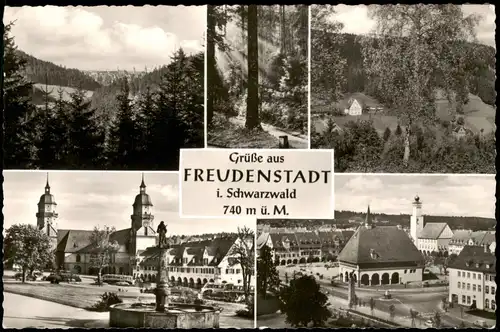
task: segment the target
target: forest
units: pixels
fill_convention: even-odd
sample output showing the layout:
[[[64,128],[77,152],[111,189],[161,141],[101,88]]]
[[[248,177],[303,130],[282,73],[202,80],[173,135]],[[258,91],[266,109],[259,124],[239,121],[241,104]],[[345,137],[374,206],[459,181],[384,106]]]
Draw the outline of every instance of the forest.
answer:
[[[311,54],[311,148],[335,148],[335,171],[340,172],[403,172],[456,173],[495,173],[495,63],[495,48],[477,43],[474,31],[481,17],[475,15],[465,15],[459,5],[414,5],[410,6],[380,6],[369,10],[376,24],[371,34],[366,37],[343,33],[343,24],[331,19],[335,6],[311,6]],[[338,103],[356,92],[378,101],[384,110],[374,112],[364,107],[362,116],[345,116]],[[467,134],[463,136],[455,135],[462,127]],[[403,36],[406,31],[419,38]]]
[[[308,148],[308,7],[303,5],[297,6],[259,6],[255,5],[223,6],[209,6],[207,10],[207,107],[208,145],[214,147],[279,148],[279,136],[288,136],[290,148]]]
[[[170,63],[143,76],[130,79],[126,76],[115,81],[110,86],[101,86],[78,70],[65,70],[61,67],[37,61],[30,62],[39,64],[34,68],[29,66],[31,57],[24,57],[17,49],[14,38],[9,33],[12,25],[6,25],[4,36],[4,103],[5,107],[4,152],[4,168],[17,169],[80,169],[93,170],[102,169],[125,170],[131,169],[178,170],[180,148],[199,148],[204,146],[204,53],[188,55],[180,48],[173,56]],[[63,84],[75,87],[68,98],[63,98],[63,87],[56,90],[34,89],[32,79],[55,85]],[[44,103],[37,106],[33,103],[33,90]],[[94,88],[92,99],[86,98],[85,88]],[[43,73],[43,66],[49,72]]]
[[[341,211],[335,210],[335,219],[260,219],[256,222],[260,225],[269,225],[272,227],[281,228],[306,227],[311,229],[326,225],[333,225],[338,228],[344,228],[357,227],[358,224],[349,223],[349,219],[360,217],[364,221],[365,213],[350,211]],[[489,218],[466,216],[441,216],[425,215],[425,222],[436,222],[447,223],[451,229],[469,229],[473,231],[490,230],[494,230],[496,225],[496,220],[493,218]],[[370,213],[375,220],[384,221],[388,222],[380,225],[392,226],[399,225],[405,227],[410,227],[410,215],[406,214],[392,215],[386,214]]]

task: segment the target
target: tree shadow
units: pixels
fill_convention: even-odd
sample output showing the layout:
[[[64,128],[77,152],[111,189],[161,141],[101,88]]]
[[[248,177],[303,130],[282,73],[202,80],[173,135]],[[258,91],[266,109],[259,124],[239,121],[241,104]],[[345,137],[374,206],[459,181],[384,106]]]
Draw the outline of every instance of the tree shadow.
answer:
[[[52,317],[45,317],[41,316],[29,317],[4,316],[4,320],[6,318],[22,320],[28,320],[38,322],[33,324],[33,326],[27,326],[24,328],[39,328],[43,327],[44,323],[48,323],[52,325],[57,325],[63,327],[76,327],[85,328],[87,324],[98,321],[100,319],[76,319],[72,318]]]

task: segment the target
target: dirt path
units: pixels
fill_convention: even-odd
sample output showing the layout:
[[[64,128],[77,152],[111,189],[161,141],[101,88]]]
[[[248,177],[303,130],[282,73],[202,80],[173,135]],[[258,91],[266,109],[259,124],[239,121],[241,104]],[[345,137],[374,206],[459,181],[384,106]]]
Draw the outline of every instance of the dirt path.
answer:
[[[308,140],[306,135],[294,134],[284,131],[274,126],[262,123],[261,124],[262,128],[267,132],[272,135],[279,139],[280,136],[287,135],[290,144],[293,148],[298,149],[308,149]],[[229,119],[231,123],[235,124],[239,126],[244,127],[245,123],[245,119],[240,117],[233,117]]]

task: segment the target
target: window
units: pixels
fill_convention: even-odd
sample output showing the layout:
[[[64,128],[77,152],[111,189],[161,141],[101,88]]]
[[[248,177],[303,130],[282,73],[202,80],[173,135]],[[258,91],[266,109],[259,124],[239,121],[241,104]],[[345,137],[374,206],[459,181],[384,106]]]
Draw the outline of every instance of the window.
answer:
[[[467,283],[467,290],[470,290],[470,283]]]
[[[490,275],[490,281],[494,282],[495,280],[494,276],[492,275]]]
[[[492,286],[491,289],[491,294],[494,295],[495,295],[495,287]]]
[[[476,285],[475,284],[471,285],[473,286],[472,289],[474,291],[476,291]]]
[[[78,253],[76,256],[76,261],[78,264],[81,260],[81,257]]]
[[[485,286],[485,293],[488,294],[489,294],[489,286]]]
[[[460,287],[461,285],[460,281],[459,283],[458,281],[457,286],[458,288],[462,288]]]
[[[481,280],[481,274],[478,274],[478,280]]]
[[[467,278],[470,278],[470,272],[467,272]]]
[[[462,303],[464,304],[466,302],[466,298],[465,295],[462,295]]]
[[[477,286],[478,292],[481,292],[481,285],[479,285]]]
[[[491,303],[491,309],[494,310],[496,309],[496,304],[495,300],[492,300]]]
[[[473,279],[476,279],[476,273],[473,273]]]
[[[485,299],[485,309],[488,309],[489,307],[489,299]]]
[[[471,297],[469,296],[467,296],[467,303],[468,305],[471,304]]]
[[[459,277],[461,277],[461,271],[457,271],[458,278]]]

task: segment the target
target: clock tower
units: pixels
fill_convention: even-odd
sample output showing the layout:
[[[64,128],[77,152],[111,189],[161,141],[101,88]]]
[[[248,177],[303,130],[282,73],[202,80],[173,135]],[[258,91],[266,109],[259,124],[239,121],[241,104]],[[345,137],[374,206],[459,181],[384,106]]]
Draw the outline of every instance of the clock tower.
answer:
[[[413,204],[412,202],[413,210],[410,222],[410,231],[412,239],[413,240],[415,245],[418,249],[418,238],[421,232],[424,227],[424,218],[422,214],[422,203],[418,195],[414,198]]]
[[[143,173],[139,193],[135,198],[133,205],[133,213],[131,216],[131,237],[132,243],[131,254],[136,254],[137,250],[144,250],[147,248],[156,244],[156,234],[153,223],[154,219],[153,210],[153,205],[150,197],[146,192],[146,186],[144,180],[144,175]]]
[[[45,233],[51,240],[54,247],[57,243],[57,221],[58,215],[56,211],[57,204],[55,201],[54,197],[50,192],[49,178],[47,172],[47,180],[45,188],[45,193],[41,195],[40,199],[38,203],[38,212],[36,213],[37,221],[37,228]]]

